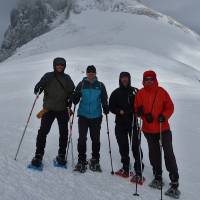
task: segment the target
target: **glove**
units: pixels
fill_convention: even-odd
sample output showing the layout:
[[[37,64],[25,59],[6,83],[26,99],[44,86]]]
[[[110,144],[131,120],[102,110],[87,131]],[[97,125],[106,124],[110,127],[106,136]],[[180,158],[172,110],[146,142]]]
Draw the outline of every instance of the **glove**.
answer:
[[[158,117],[158,122],[161,123],[165,122],[165,118],[163,114],[160,114]]]
[[[78,93],[74,93],[72,99],[73,104],[77,105],[79,102],[82,95],[82,93],[80,92],[76,92]]]
[[[109,107],[107,106],[103,108],[103,111],[105,115],[108,115],[109,113]]]
[[[67,109],[69,117],[70,117],[75,113],[70,109],[72,108],[67,107]]]
[[[72,106],[72,98],[71,97],[67,99],[67,108],[71,108]]]
[[[39,92],[39,96],[43,91],[43,88],[41,87],[36,86],[34,89],[34,93],[36,96]]]
[[[143,106],[140,106],[137,111],[137,116],[140,117],[144,114],[144,110]]]
[[[148,123],[152,123],[154,119],[153,118],[152,114],[151,113],[147,113],[145,116],[146,119]]]

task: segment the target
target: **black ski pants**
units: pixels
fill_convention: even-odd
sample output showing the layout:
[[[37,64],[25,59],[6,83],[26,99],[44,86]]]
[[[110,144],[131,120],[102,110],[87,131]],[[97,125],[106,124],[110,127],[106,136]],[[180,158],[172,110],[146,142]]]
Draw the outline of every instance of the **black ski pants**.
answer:
[[[143,154],[141,149],[141,154],[139,150],[139,148],[141,148],[140,144],[140,140],[138,137],[138,130],[136,129],[132,130],[132,127],[119,124],[116,124],[115,129],[115,133],[119,148],[119,150],[121,157],[121,161],[123,165],[123,169],[126,171],[129,171],[130,162],[129,151],[129,139],[131,145],[131,141],[132,139],[132,150],[133,156],[135,160],[134,167],[136,174],[141,175],[141,170],[143,170],[144,166],[142,162]],[[131,139],[131,134],[133,138]]]
[[[40,154],[42,156],[44,155],[44,151],[46,144],[46,140],[47,136],[50,131],[52,125],[56,117],[58,123],[59,129],[59,147],[58,154],[63,155],[67,154],[66,153],[66,150],[68,138],[68,127],[69,115],[67,111],[56,112],[54,111],[50,111],[46,113],[45,113],[43,117],[42,117],[40,129],[39,129],[37,138],[36,143],[36,154]]]
[[[86,147],[88,128],[90,132],[90,137],[92,141],[92,158],[96,159],[98,162],[100,158],[100,134],[102,119],[102,117],[98,118],[91,119],[80,116],[78,120],[79,135],[78,142],[78,158],[80,162],[85,162],[87,157],[86,155],[86,151],[87,149]]]
[[[178,182],[179,176],[178,169],[175,156],[174,154],[172,142],[172,134],[170,130],[169,130],[162,133],[162,143],[163,147],[165,164],[168,172],[169,172],[169,176],[172,182]],[[162,173],[161,160],[161,153],[159,139],[160,141],[160,134],[156,134],[144,133],[145,137],[146,137],[149,149],[149,156],[150,162],[153,168],[153,172],[155,176],[156,177],[160,177]]]

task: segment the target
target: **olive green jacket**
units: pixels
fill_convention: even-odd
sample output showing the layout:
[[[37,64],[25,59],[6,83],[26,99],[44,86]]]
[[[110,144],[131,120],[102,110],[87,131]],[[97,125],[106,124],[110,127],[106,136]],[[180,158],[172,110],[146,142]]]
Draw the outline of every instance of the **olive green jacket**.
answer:
[[[60,74],[56,74],[55,72],[48,72],[50,73],[46,73],[36,85],[35,88],[42,88],[42,89],[44,92],[43,104],[43,108],[48,110],[49,111],[64,111],[67,107],[71,106],[70,100],[72,95],[75,88],[74,84],[69,75],[68,75],[64,73]]]

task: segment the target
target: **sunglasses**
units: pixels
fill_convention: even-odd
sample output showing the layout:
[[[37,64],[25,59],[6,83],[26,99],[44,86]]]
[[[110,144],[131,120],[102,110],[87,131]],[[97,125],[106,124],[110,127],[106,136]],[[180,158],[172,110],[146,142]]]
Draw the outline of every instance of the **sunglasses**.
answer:
[[[59,63],[57,64],[56,65],[56,66],[60,66],[64,67],[64,64],[63,63]]]
[[[143,81],[147,82],[149,81],[153,82],[154,80],[155,79],[151,77],[147,77],[143,79],[145,80]]]

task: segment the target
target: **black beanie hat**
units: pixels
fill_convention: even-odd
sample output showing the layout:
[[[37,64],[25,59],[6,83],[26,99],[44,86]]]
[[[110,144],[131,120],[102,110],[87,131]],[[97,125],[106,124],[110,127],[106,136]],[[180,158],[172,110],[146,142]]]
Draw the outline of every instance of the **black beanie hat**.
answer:
[[[54,69],[56,65],[64,65],[62,66],[66,67],[66,60],[64,58],[58,57],[54,59],[53,63]]]
[[[94,65],[90,65],[89,67],[88,65],[86,72],[89,73],[96,73],[96,69]]]

